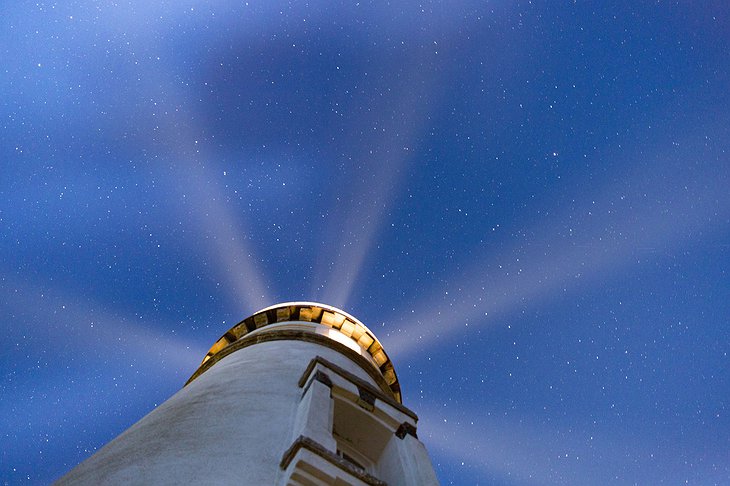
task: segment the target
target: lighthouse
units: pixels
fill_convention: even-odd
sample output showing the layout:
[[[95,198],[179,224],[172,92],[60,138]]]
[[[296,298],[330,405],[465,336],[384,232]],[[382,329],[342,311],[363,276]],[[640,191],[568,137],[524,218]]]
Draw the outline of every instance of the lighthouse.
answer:
[[[424,445],[417,438],[417,415],[402,404],[400,386],[393,364],[375,335],[358,319],[335,307],[313,302],[289,302],[262,309],[231,328],[211,347],[200,365],[180,391],[60,479],[56,484],[186,484],[191,483],[261,485],[435,485],[439,484]]]

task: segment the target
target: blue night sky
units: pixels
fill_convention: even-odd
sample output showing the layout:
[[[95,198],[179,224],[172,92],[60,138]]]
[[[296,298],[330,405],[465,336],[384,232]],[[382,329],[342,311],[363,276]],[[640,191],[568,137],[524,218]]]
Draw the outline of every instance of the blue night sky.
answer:
[[[394,360],[406,403],[421,416],[419,429],[443,485],[730,484],[730,14],[725,0],[698,2],[476,1],[426,2],[123,1],[18,2],[0,5],[0,482],[42,484],[59,477],[181,388],[215,340],[234,324],[263,307],[282,301],[316,300],[343,308],[372,328]]]

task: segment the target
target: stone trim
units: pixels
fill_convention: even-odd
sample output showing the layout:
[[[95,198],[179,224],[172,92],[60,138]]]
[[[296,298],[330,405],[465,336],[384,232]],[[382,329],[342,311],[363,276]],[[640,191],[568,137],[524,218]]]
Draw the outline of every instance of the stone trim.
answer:
[[[358,395],[357,404],[361,407],[370,412],[374,411],[375,401],[376,398],[374,394],[370,393],[368,389],[362,387],[358,387]]]
[[[392,398],[389,393],[387,395],[385,390],[389,390],[382,377],[374,373],[370,374],[370,368],[364,368],[368,373],[380,386],[380,390],[376,388],[369,383],[352,373],[320,356],[316,356],[310,362],[299,381],[299,387],[303,387],[316,365],[320,364],[343,377],[357,386],[362,398],[363,390],[412,418],[415,422],[419,418],[414,412]]]
[[[331,389],[333,385],[331,378],[327,374],[323,372],[318,370],[315,374],[312,380],[309,381],[303,391],[301,397],[304,397],[314,381],[318,381],[326,386]]]
[[[406,435],[410,435],[416,439],[418,439],[417,434],[416,427],[408,422],[403,422],[396,431],[395,434],[399,439],[404,439]]]
[[[319,324],[327,328],[336,330],[343,336],[350,339],[366,353],[370,356],[371,360],[370,364],[381,373],[396,400],[401,401],[400,385],[392,362],[376,337],[364,324],[354,317],[341,310],[329,305],[312,302],[289,302],[279,304],[263,309],[241,321],[230,329],[214,343],[207,353],[198,369],[186,384],[193,380],[206,363],[214,358],[222,351],[248,334],[273,324],[302,322]]]
[[[306,449],[347,473],[356,478],[371,486],[387,486],[387,483],[358,468],[345,459],[336,455],[314,440],[306,436],[300,435],[283,455],[279,465],[282,470],[286,470],[300,449]]]
[[[238,350],[259,343],[282,340],[301,341],[319,344],[334,350],[345,356],[358,365],[371,376],[382,389],[382,396],[391,395],[390,401],[400,404],[397,400],[393,389],[367,359],[345,345],[317,333],[301,330],[284,329],[282,330],[272,330],[243,337],[225,347],[203,363],[183,386],[186,386],[196,379],[220,360]],[[335,371],[340,368],[332,364],[331,368]],[[357,378],[361,382],[369,385],[361,379]],[[342,371],[351,375],[348,371]],[[398,387],[398,398],[400,396]]]
[[[330,377],[325,373],[321,371],[317,371],[314,376],[314,380],[318,381],[330,388],[334,385],[333,384]]]

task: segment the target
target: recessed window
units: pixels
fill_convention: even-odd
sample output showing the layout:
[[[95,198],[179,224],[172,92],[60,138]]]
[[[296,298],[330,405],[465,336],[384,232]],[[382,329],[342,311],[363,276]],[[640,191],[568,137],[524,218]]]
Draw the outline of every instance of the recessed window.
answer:
[[[355,451],[352,450],[349,446],[338,441],[337,448],[337,455],[341,457],[359,469],[366,472],[372,472],[372,466],[369,461]],[[368,465],[367,467],[365,464],[366,462]],[[357,458],[353,456],[359,456]],[[337,439],[337,436],[334,437]]]
[[[334,403],[333,424],[333,436],[337,444],[337,455],[364,471],[373,474],[377,473],[376,466],[388,442],[393,434],[378,420],[369,412],[352,402],[335,397]]]

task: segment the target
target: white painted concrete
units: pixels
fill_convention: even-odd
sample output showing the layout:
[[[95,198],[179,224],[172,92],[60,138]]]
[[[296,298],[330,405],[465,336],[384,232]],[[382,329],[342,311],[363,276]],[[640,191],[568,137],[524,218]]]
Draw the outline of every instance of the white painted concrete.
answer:
[[[300,430],[328,449],[334,448],[335,440],[322,431],[329,425],[331,431],[333,407],[327,386],[315,381],[303,402],[298,382],[313,357],[320,356],[341,367],[377,388],[377,384],[360,366],[335,350],[319,344],[294,340],[262,342],[240,349],[227,356],[111,442],[59,480],[57,484],[188,484],[195,483],[261,485],[272,485],[282,480],[283,473],[279,466],[283,454],[293,442],[296,431]],[[405,441],[394,437],[388,447],[397,455],[382,464],[389,479],[405,472],[413,475],[413,469],[426,468],[431,473],[415,475],[424,482],[390,480],[390,484],[437,484],[430,461],[420,442],[408,436]],[[311,327],[317,333],[320,324],[296,323]],[[410,443],[418,444],[413,451],[407,450]]]

